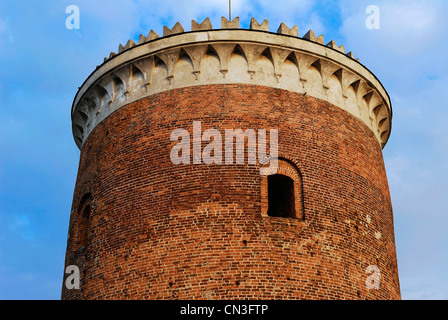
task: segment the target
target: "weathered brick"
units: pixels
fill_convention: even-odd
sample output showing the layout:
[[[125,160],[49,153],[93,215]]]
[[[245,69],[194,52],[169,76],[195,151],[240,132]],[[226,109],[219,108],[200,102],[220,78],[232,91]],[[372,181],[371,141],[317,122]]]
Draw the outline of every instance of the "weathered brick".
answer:
[[[62,299],[400,299],[400,294],[391,203],[381,147],[370,129],[359,119],[325,101],[284,90],[252,85],[229,84],[190,87],[163,92],[138,101],[121,108],[97,125],[82,148],[70,222],[66,265],[75,264],[81,268],[81,290],[62,290]],[[259,165],[181,165],[173,165],[170,159],[171,132],[178,128],[186,129],[192,134],[193,120],[202,121],[202,130],[215,128],[224,133],[224,129],[279,129],[279,155],[291,161],[300,170],[303,188],[303,219],[262,217],[264,197]],[[91,192],[92,199],[88,242],[83,250],[76,250],[77,227],[81,198]],[[381,272],[380,290],[366,288],[366,267],[377,264]]]

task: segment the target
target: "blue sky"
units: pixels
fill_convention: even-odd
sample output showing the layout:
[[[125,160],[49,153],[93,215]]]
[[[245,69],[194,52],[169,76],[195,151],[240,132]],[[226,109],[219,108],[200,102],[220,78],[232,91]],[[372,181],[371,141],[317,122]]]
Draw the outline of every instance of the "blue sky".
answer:
[[[171,28],[179,20],[188,32],[192,18],[200,22],[209,16],[215,28],[220,28],[220,16],[228,16],[228,0],[155,1],[129,0],[64,1],[60,0],[3,0],[0,4],[0,299],[60,299],[69,216],[80,154],[71,135],[70,108],[78,87],[102,60],[130,38],[137,42],[139,34],[147,35],[151,28],[162,36],[164,24]],[[275,32],[282,21],[290,27],[298,24],[300,37],[312,28],[317,35],[324,34],[326,42],[333,40],[355,54],[380,80],[390,94],[394,112],[392,135],[383,152],[387,170],[394,210],[396,240],[402,299],[448,299],[448,209],[448,97],[448,3],[444,0],[368,0],[305,0],[261,1],[232,0],[233,16],[240,16],[241,27],[248,28],[251,16],[260,22],[269,18],[271,32]],[[366,7],[372,4],[380,8],[380,30],[370,30],[365,27]],[[79,30],[66,29],[67,5],[78,5],[81,21]]]

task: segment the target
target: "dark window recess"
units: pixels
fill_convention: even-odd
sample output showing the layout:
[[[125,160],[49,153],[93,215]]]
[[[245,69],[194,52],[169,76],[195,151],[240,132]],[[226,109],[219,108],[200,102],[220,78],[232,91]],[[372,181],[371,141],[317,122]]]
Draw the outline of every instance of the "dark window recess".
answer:
[[[268,176],[268,210],[267,214],[272,217],[295,218],[295,209],[294,186],[294,181],[290,178],[286,176],[277,174]]]
[[[78,239],[77,248],[85,247],[87,244],[89,233],[89,222],[90,218],[91,206],[87,205],[83,210],[81,214],[79,223],[78,228]]]

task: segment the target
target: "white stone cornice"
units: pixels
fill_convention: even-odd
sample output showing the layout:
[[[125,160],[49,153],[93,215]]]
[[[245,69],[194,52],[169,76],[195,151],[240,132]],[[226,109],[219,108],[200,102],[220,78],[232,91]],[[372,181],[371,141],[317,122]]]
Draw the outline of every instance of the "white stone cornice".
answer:
[[[130,41],[118,54],[111,54],[109,58],[91,74],[80,88],[74,100],[72,111],[73,133],[77,144],[80,149],[94,127],[114,111],[130,103],[154,94],[173,89],[199,85],[240,83],[272,87],[309,95],[329,102],[361,119],[374,133],[382,147],[386,144],[390,134],[392,113],[389,96],[377,78],[365,67],[350,54],[346,55],[343,46],[339,47],[333,42],[323,46],[323,36],[318,38],[310,31],[305,38],[295,37],[295,28],[288,29],[285,25],[280,27],[278,33],[256,30],[233,29],[213,30],[207,19],[201,24],[191,22],[196,31],[185,33],[180,25],[164,30],[167,36],[160,38],[153,32],[146,37],[142,36],[138,45]],[[260,25],[253,20],[253,29],[267,29],[267,21]]]

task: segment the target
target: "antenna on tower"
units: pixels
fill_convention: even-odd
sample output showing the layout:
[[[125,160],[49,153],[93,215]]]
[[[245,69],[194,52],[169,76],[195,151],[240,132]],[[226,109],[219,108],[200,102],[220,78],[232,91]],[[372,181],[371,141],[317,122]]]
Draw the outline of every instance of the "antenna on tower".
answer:
[[[229,21],[233,21],[231,19],[231,0],[229,0]]]

